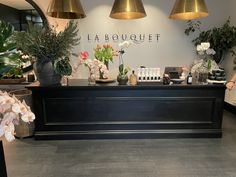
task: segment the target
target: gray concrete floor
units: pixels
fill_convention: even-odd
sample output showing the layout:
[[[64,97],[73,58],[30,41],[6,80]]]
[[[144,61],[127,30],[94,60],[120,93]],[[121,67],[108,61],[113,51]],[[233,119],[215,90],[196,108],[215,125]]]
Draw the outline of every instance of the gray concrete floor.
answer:
[[[236,116],[226,112],[224,114],[223,129],[224,131],[222,139],[166,139],[144,140],[87,140],[65,141],[34,141],[33,139],[17,140],[12,143],[8,143],[4,140],[4,146],[8,173],[8,177],[236,177]]]

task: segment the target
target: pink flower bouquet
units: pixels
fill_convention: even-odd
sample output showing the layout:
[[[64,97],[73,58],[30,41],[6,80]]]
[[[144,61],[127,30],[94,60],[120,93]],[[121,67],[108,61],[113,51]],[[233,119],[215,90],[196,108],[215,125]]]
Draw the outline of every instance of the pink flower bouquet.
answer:
[[[15,131],[15,129],[14,125],[19,123],[19,119],[20,119],[25,122],[29,123],[34,121],[35,117],[34,113],[32,113],[30,108],[25,102],[25,101],[22,102],[15,97],[14,95],[12,96],[11,96],[6,92],[4,92],[0,91],[0,137],[4,135],[6,139],[10,142],[14,140],[15,139],[14,135]]]
[[[108,77],[109,72],[105,64],[100,61],[96,59],[91,59],[90,60],[89,55],[87,51],[82,51],[84,52],[80,52],[79,57],[79,62],[78,66],[77,66],[73,69],[77,69],[79,65],[83,64],[89,68],[90,76],[90,78],[94,78],[95,79],[99,77],[99,72],[104,73],[102,74],[106,77]]]

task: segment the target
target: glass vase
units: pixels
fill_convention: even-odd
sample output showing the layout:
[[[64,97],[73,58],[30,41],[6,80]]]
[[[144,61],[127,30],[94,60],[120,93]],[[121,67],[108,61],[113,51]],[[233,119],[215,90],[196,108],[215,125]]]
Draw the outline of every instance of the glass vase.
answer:
[[[88,80],[88,85],[96,85],[96,78],[95,74],[94,74],[90,72]]]
[[[208,66],[208,62],[206,61],[205,60],[199,68],[198,68],[196,72],[197,72],[197,83],[202,84],[207,84],[208,72],[209,74]]]

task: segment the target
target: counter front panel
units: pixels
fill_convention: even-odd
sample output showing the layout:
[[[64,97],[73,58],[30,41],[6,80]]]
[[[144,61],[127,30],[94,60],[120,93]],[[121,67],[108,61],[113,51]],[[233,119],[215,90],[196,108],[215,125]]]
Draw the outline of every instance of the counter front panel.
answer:
[[[29,86],[33,93],[34,106],[36,117],[36,139],[71,139],[110,138],[172,138],[183,137],[221,137],[222,133],[221,129],[225,88],[221,85],[178,85],[166,86],[162,85],[136,86],[118,86],[115,84],[106,84],[93,86],[89,86],[81,80],[74,82],[68,86],[62,86],[42,87],[35,85]]]

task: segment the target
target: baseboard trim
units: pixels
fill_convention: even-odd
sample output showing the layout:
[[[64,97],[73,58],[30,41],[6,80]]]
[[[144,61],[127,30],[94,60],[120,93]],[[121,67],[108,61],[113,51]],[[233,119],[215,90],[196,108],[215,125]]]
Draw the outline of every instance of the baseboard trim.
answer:
[[[38,140],[68,140],[89,139],[164,139],[185,138],[221,138],[222,136],[222,130],[220,129],[173,129],[171,130],[107,130],[85,131],[45,131],[35,132],[35,139]]]

